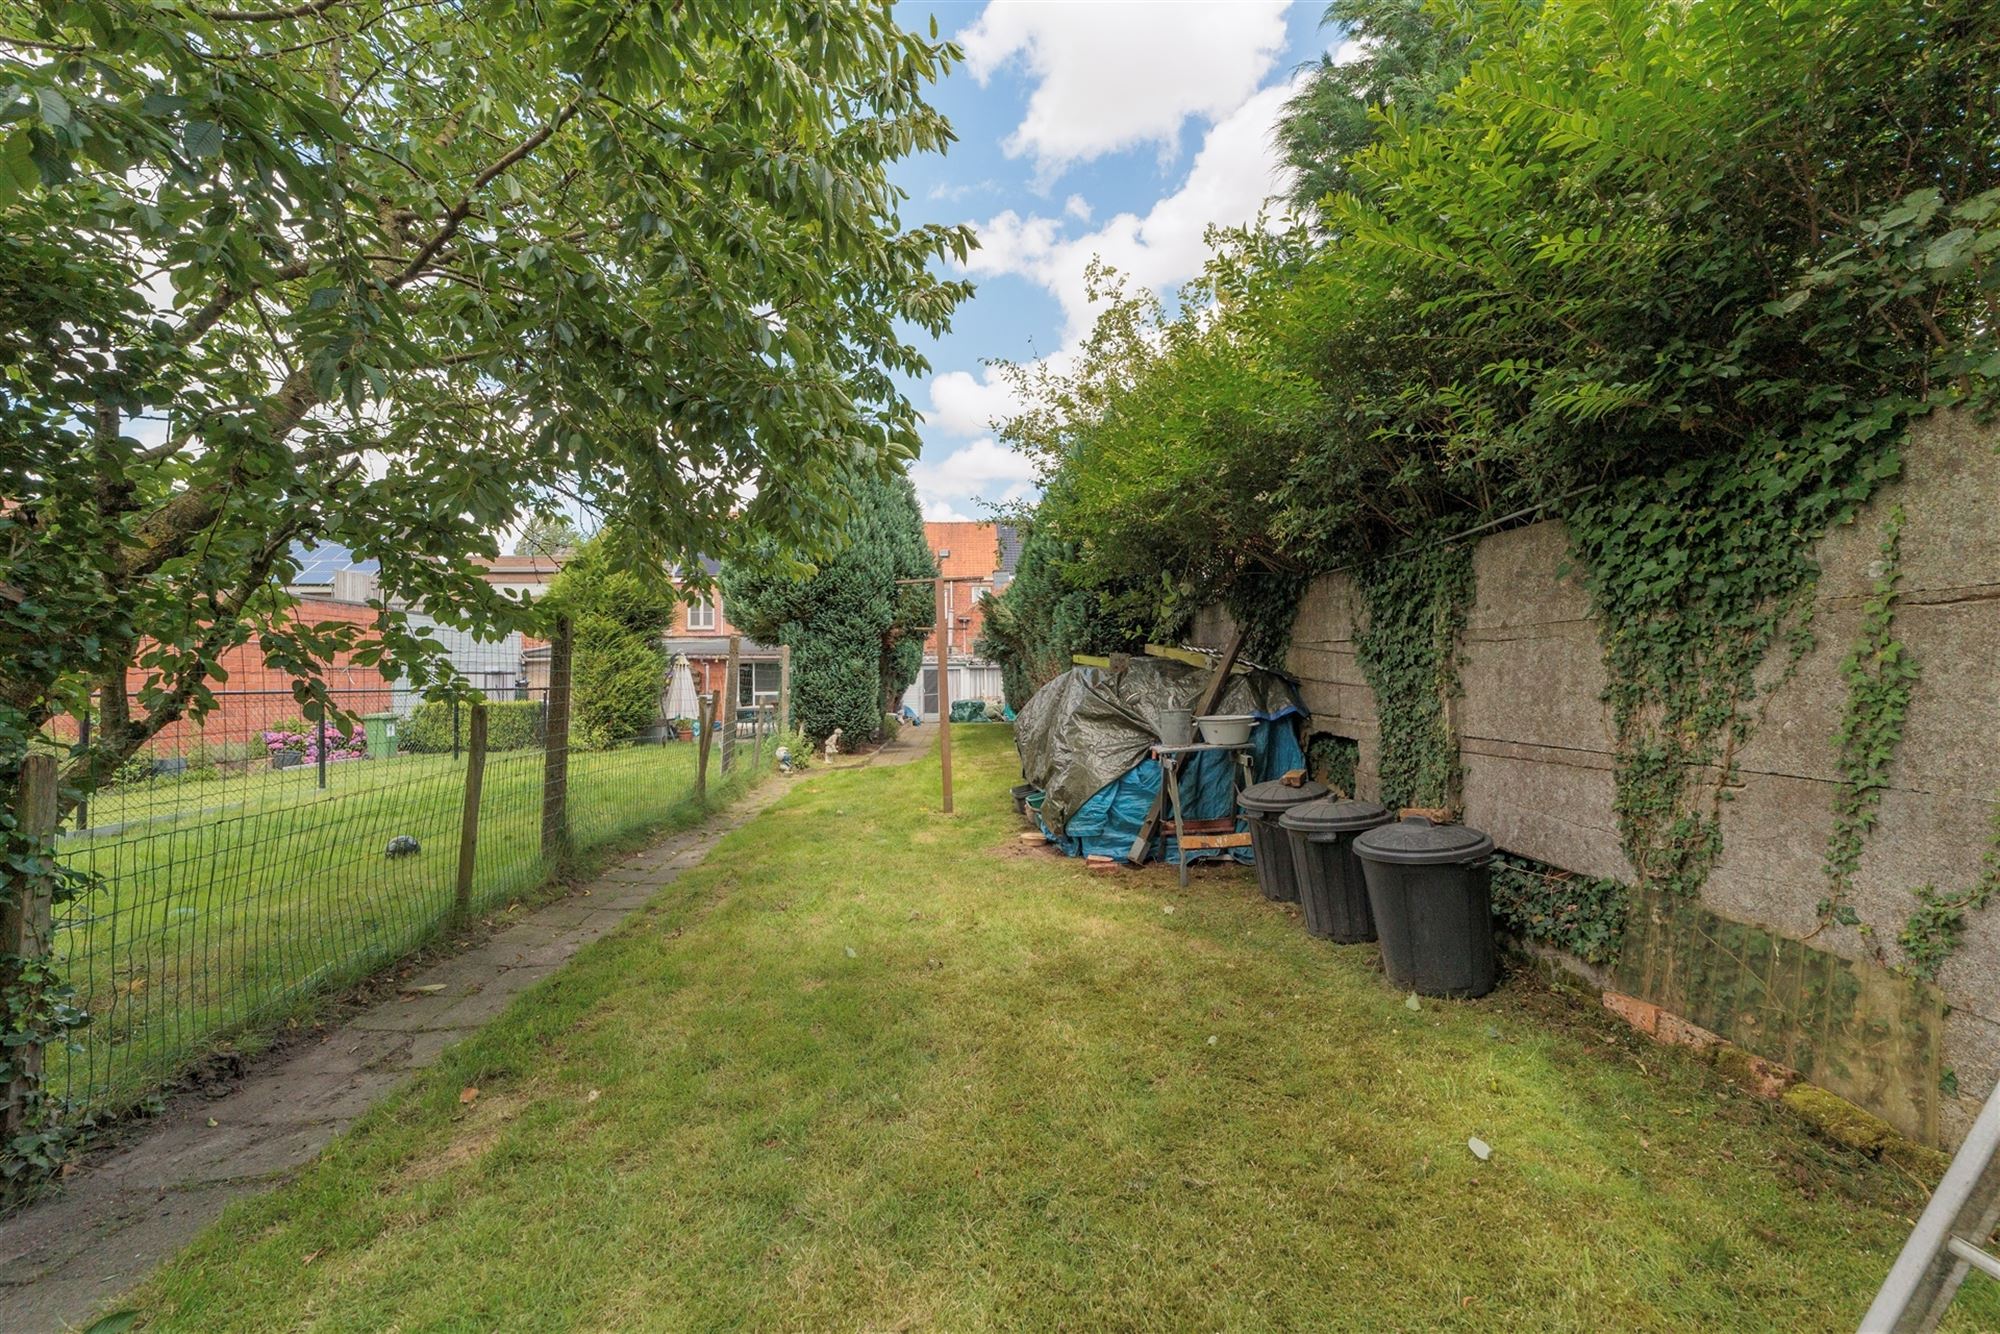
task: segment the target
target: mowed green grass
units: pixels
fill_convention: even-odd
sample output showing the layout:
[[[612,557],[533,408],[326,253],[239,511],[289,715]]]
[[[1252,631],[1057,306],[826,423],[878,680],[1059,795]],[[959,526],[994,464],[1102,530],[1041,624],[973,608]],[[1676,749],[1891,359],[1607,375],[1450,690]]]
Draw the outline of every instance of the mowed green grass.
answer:
[[[323,792],[310,766],[209,780],[137,784],[94,800],[90,826],[112,832],[65,838],[58,851],[69,867],[103,877],[101,887],[59,910],[56,946],[65,972],[93,1019],[75,1038],[80,1050],[51,1052],[51,1089],[96,1111],[121,1111],[229,1036],[367,975],[432,938],[453,907],[464,796],[465,763],[444,755],[409,755],[387,760],[333,762]],[[755,749],[746,741],[738,776],[725,783],[712,756],[710,801],[694,801],[695,746],[678,744],[571,753],[568,819],[576,849],[585,855],[646,832],[689,825],[738,791],[754,766]],[[527,895],[553,871],[540,845],[544,753],[524,750],[491,754],[484,777],[472,908],[481,912]],[[391,860],[384,849],[399,834],[417,839],[420,852]]]
[[[1005,790],[1015,775],[1005,728],[958,727],[958,815],[937,814],[937,762],[814,774],[657,899],[337,1142],[292,1185],[237,1205],[133,1298],[153,1328],[182,1330],[1193,1329],[1517,1330],[1852,1329],[1921,1202],[1922,1189],[1893,1168],[1824,1147],[1783,1111],[1734,1091],[1692,1058],[1648,1044],[1584,1006],[1519,978],[1482,1002],[1407,1004],[1383,984],[1369,949],[1317,943],[1240,872],[1209,871],[1183,892],[1168,870],[1105,875],[1021,847]],[[1960,1323],[1993,1324],[1991,1304],[1961,1312]],[[1494,1147],[1484,1164],[1467,1151],[1475,1134]]]

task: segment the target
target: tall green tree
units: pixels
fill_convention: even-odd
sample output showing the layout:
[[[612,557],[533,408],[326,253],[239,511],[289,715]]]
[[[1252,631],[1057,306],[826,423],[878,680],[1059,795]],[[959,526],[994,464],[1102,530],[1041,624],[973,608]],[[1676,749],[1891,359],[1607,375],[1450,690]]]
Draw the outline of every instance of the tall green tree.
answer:
[[[538,515],[528,518],[514,544],[514,554],[518,556],[551,556],[577,548],[583,540],[573,520],[564,514]]]
[[[899,27],[886,0],[702,0],[322,0],[277,6],[48,0],[0,5],[0,730],[0,811],[29,739],[100,684],[105,704],[92,748],[66,767],[69,801],[172,721],[210,706],[221,653],[249,640],[298,677],[308,713],[320,710],[316,664],[361,632],[296,623],[281,595],[295,541],[335,540],[381,562],[384,611],[357,655],[425,685],[449,675],[435,643],[404,629],[403,604],[465,629],[498,633],[531,613],[485,585],[473,562],[554,490],[601,510],[651,566],[686,568],[753,532],[810,551],[836,533],[844,492],[895,472],[917,448],[915,413],[892,379],[924,368],[900,329],[941,330],[967,287],[933,276],[934,260],[966,253],[964,229],[903,226],[890,164],[952,138],[924,94],[957,52]],[[135,666],[145,682],[128,711],[124,681]]]
[[[1290,199],[1300,216],[1311,216],[1325,198],[1355,188],[1349,161],[1375,141],[1380,120],[1391,113],[1402,125],[1418,124],[1434,116],[1440,96],[1466,72],[1477,27],[1476,12],[1462,0],[1331,0],[1322,14],[1322,26],[1336,31],[1342,40],[1313,66],[1279,121],[1278,138],[1287,163],[1295,173]]]
[[[678,597],[667,571],[636,555],[622,530],[604,530],[578,548],[553,581],[539,609],[546,614],[568,617],[574,638],[571,715],[575,745],[597,750],[632,740],[658,717],[668,661],[661,640],[672,619]]]
[[[852,493],[844,546],[816,566],[780,561],[776,550],[767,550],[759,563],[724,563],[723,580],[731,621],[758,640],[791,646],[793,670],[793,712],[799,728],[818,741],[838,728],[850,742],[878,737],[883,719],[921,671],[923,639],[934,623],[936,563],[928,548],[916,494],[907,476],[858,484]]]

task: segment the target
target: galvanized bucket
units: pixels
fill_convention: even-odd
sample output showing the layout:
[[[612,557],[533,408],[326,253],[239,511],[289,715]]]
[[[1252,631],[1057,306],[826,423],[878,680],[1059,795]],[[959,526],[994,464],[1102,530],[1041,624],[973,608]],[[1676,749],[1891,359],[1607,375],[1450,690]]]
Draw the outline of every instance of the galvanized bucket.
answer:
[[[1193,734],[1193,717],[1191,709],[1181,708],[1169,708],[1160,711],[1158,726],[1160,744],[1172,747],[1192,744]]]

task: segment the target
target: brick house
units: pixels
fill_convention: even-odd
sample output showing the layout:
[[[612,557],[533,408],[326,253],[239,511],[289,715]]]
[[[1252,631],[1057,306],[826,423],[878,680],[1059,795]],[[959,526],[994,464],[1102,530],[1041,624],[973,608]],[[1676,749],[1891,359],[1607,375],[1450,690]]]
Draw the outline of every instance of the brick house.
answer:
[[[685,657],[697,691],[704,694],[725,689],[730,637],[742,633],[728,621],[720,588],[714,587],[697,599],[677,604],[673,621],[661,642],[670,659]],[[746,637],[742,641],[734,700],[737,708],[748,708],[761,703],[775,703],[780,689],[779,650]],[[563,553],[528,557],[500,557],[488,563],[490,583],[526,597],[540,597],[563,563]],[[548,642],[530,637],[524,640],[521,668],[530,694],[548,686]],[[712,579],[719,570],[719,563],[705,559],[704,572]]]
[[[1003,696],[999,664],[978,655],[974,649],[984,618],[978,601],[984,593],[999,593],[1011,580],[1020,555],[1021,535],[1014,525],[983,522],[925,522],[927,544],[947,581],[944,591],[945,613],[943,626],[926,637],[924,665],[902,702],[929,722],[938,716],[937,657],[939,634],[944,636],[948,656],[952,700],[982,699],[997,703]]]

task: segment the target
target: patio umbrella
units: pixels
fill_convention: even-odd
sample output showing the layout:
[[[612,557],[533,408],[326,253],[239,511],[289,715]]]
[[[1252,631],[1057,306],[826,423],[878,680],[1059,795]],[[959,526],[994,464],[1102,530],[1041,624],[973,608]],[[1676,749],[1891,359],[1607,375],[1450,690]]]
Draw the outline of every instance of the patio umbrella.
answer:
[[[692,719],[698,716],[699,708],[696,691],[687,657],[682,654],[676,654],[673,660],[664,705],[664,716],[670,719],[685,718]]]

